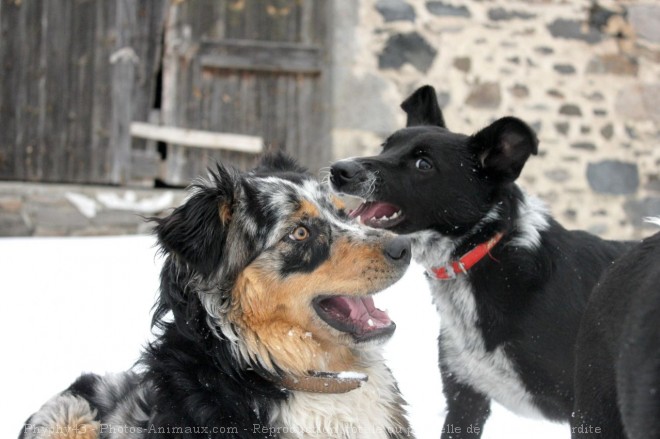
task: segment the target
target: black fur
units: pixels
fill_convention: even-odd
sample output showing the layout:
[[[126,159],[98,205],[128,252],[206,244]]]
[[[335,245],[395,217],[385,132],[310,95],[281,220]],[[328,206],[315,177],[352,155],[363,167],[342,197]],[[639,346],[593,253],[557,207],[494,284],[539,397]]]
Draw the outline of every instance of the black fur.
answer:
[[[158,242],[165,257],[160,278],[160,297],[154,309],[153,324],[156,340],[146,347],[137,366],[122,374],[101,376],[86,373],[63,392],[51,399],[27,421],[21,438],[38,439],[53,429],[64,429],[62,437],[74,437],[73,429],[97,429],[96,437],[165,438],[279,438],[281,428],[296,427],[298,419],[277,416],[286,401],[294,403],[294,413],[309,411],[310,420],[328,417],[342,425],[326,407],[295,406],[293,394],[304,401],[303,389],[286,388],[281,378],[306,372],[292,369],[307,367],[323,354],[295,357],[296,348],[322,345],[313,337],[325,338],[323,348],[344,347],[355,355],[357,367],[368,369],[370,361],[380,367],[376,352],[357,345],[348,330],[339,331],[314,314],[314,299],[345,294],[327,276],[314,271],[323,263],[331,260],[333,239],[353,239],[348,256],[359,257],[364,249],[381,251],[381,264],[372,259],[371,266],[352,272],[346,283],[365,295],[375,293],[402,277],[410,260],[410,244],[385,233],[367,232],[346,223],[346,214],[336,207],[327,191],[289,157],[278,154],[266,156],[256,169],[245,174],[219,164],[210,174],[210,181],[192,185],[190,198],[165,218],[153,218]],[[368,419],[380,423],[373,428],[394,427],[402,429],[390,437],[411,437],[395,381],[382,378],[384,388],[383,411]],[[294,276],[308,276],[310,287],[303,297],[284,281]],[[387,257],[393,241],[408,257],[393,262]],[[284,346],[289,352],[284,366],[276,360],[274,350]],[[239,285],[239,276],[251,268],[257,273]],[[329,364],[333,354],[323,351]],[[279,297],[268,305],[271,293]],[[341,407],[341,398],[329,404]],[[357,398],[367,398],[360,388]],[[295,230],[304,230],[300,240]],[[247,287],[252,281],[260,286]],[[310,345],[295,343],[301,339]],[[301,335],[293,337],[294,328]]]
[[[660,325],[658,321],[660,313],[660,233],[648,238],[623,255],[605,274],[590,298],[584,318],[581,324],[576,347],[576,388],[575,415],[571,420],[572,438],[596,437],[603,439],[660,439]]]
[[[501,231],[505,235],[499,244],[464,276],[476,304],[477,318],[476,326],[466,320],[463,324],[474,328],[485,348],[484,356],[475,353],[472,360],[487,365],[488,357],[501,348],[536,409],[549,420],[569,421],[573,406],[574,340],[590,293],[601,274],[629,244],[604,240],[584,232],[567,230],[547,215],[521,210],[529,198],[514,184],[527,159],[538,151],[537,135],[522,121],[513,117],[502,117],[473,135],[455,134],[446,128],[432,87],[426,85],[417,91],[401,105],[408,115],[408,127],[394,132],[384,143],[382,152],[377,156],[339,161],[331,167],[331,183],[337,191],[396,206],[403,215],[385,227],[400,234],[412,234],[424,247],[415,251],[422,256],[424,250],[450,248],[450,260],[455,260]],[[468,427],[482,427],[489,414],[490,389],[474,387],[467,370],[450,370],[451,357],[447,352],[448,334],[463,329],[450,327],[444,322],[440,340],[440,363],[448,411],[444,438],[479,437],[481,433],[467,434]],[[438,280],[430,276],[431,287],[437,299],[451,301],[452,294],[460,294],[456,281]],[[448,260],[429,260],[417,258],[428,269],[446,264]],[[469,352],[471,346],[451,346]],[[452,426],[462,428],[457,434]]]

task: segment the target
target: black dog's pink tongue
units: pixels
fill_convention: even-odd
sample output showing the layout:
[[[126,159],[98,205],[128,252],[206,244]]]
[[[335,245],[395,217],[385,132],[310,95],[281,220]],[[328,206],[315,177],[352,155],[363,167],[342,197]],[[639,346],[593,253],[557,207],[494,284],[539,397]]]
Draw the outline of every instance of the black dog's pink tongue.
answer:
[[[400,210],[395,206],[387,203],[379,202],[365,202],[349,214],[353,218],[360,217],[363,223],[367,223],[374,219],[387,218],[395,214]]]

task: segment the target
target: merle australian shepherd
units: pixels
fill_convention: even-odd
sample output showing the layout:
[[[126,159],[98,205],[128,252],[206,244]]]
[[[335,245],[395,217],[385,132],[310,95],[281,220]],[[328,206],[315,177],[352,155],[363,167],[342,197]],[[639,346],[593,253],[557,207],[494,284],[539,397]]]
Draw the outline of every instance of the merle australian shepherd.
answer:
[[[571,421],[571,431],[574,438],[627,439],[660,439],[660,325],[658,321],[660,314],[660,232],[646,239],[619,258],[613,266],[608,269],[591,296],[577,338],[575,414]]]
[[[386,313],[375,307],[372,295],[400,279],[410,263],[410,242],[387,231],[368,230],[349,220],[340,202],[287,157],[279,155],[266,158],[256,170],[244,174],[219,165],[208,182],[196,184],[189,199],[165,218],[155,220],[158,242],[166,256],[161,274],[160,297],[155,309],[156,339],[146,349],[134,370],[112,376],[84,375],[28,419],[21,438],[243,438],[277,437],[282,438],[411,438],[398,388],[382,357],[380,344],[392,335],[395,326]]]
[[[366,201],[351,214],[368,226],[410,235],[413,242],[413,257],[424,266],[441,320],[439,344],[441,373],[448,411],[442,438],[479,437],[490,411],[490,399],[495,400],[517,413],[568,422],[573,408],[574,342],[588,297],[602,272],[629,244],[604,240],[584,232],[566,230],[551,217],[539,200],[526,194],[514,183],[530,155],[537,153],[537,138],[529,126],[517,118],[503,117],[473,135],[455,133],[447,130],[433,87],[425,86],[413,93],[401,106],[407,114],[407,127],[394,132],[384,143],[382,151],[378,156],[341,160],[331,167],[331,184],[337,192],[361,197]]]

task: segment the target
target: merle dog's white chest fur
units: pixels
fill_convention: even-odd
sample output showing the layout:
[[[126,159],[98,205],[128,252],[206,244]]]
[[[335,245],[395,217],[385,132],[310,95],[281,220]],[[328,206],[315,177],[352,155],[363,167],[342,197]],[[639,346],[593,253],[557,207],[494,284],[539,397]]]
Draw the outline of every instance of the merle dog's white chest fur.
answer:
[[[472,288],[467,277],[460,276],[452,280],[441,280],[430,277],[429,280],[434,302],[440,315],[441,337],[440,341],[443,354],[443,364],[457,381],[468,385],[513,411],[519,414],[532,417],[542,417],[514,367],[501,346],[492,351],[487,351],[481,331],[478,326],[477,308]],[[432,232],[422,232],[414,235],[413,246],[413,253],[415,260],[422,264],[428,272],[442,263],[448,261],[453,245],[447,240]]]
[[[287,439],[311,438],[322,439],[386,439],[391,438],[387,431],[395,432],[394,437],[409,437],[400,430],[409,428],[400,424],[397,418],[398,414],[393,408],[400,404],[401,398],[397,391],[393,376],[384,364],[382,357],[378,356],[373,361],[367,372],[369,379],[361,388],[342,394],[319,394],[304,392],[294,392],[288,400],[276,404],[273,411],[272,423],[278,431],[279,437]]]

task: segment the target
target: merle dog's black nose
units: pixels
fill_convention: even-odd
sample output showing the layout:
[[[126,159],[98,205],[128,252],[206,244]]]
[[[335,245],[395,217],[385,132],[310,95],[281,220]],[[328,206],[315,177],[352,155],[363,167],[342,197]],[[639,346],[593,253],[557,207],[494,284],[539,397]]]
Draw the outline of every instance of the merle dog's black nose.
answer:
[[[411,260],[411,242],[409,238],[402,236],[398,236],[386,244],[384,250],[385,255],[390,261],[399,265],[408,265]]]
[[[330,171],[331,173],[331,181],[336,187],[340,187],[344,184],[355,181],[364,169],[360,164],[353,160],[343,160],[333,164]]]

